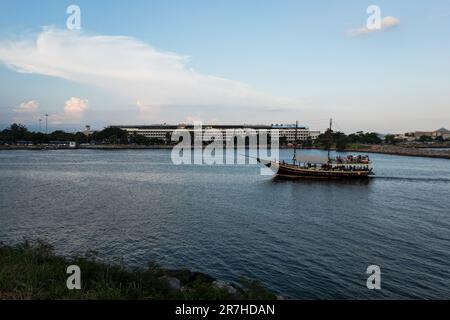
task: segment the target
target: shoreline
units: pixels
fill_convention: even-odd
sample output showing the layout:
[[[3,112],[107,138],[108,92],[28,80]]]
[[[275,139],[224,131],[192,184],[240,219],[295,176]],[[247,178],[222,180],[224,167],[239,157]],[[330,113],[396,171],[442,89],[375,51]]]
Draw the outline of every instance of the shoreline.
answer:
[[[0,275],[0,300],[47,299],[120,300],[159,300],[163,299],[176,300],[275,300],[284,298],[268,290],[257,281],[247,279],[243,279],[236,284],[216,279],[204,273],[181,269],[176,270],[164,268],[150,262],[147,268],[129,268],[122,264],[112,264],[99,261],[96,256],[91,253],[70,257],[65,257],[55,253],[53,247],[38,239],[37,241],[27,241],[13,245],[7,245],[0,243],[0,264],[2,268]],[[67,268],[74,265],[78,266],[80,271],[81,288],[77,290],[69,290],[67,286]]]
[[[372,153],[382,154],[402,156],[421,157],[431,158],[450,159],[450,150],[438,151],[431,150],[441,148],[450,147],[445,145],[433,147],[431,146],[422,146],[406,147],[387,145],[362,145],[357,147],[349,147],[342,151],[345,152]],[[35,146],[0,146],[0,150],[40,150],[44,151],[51,150],[147,150],[172,149],[174,145],[103,145],[81,146],[74,148],[69,147],[45,146],[33,145]],[[308,150],[325,150],[322,148],[312,147],[304,149]],[[288,146],[280,146],[279,149],[291,149],[294,147]],[[334,148],[333,151],[337,151]]]
[[[348,148],[344,151],[348,152],[371,153],[383,154],[392,155],[402,156],[419,157],[429,158],[450,159],[450,150],[444,151],[435,151],[427,149],[427,147],[400,147],[396,146],[374,145],[361,148]]]

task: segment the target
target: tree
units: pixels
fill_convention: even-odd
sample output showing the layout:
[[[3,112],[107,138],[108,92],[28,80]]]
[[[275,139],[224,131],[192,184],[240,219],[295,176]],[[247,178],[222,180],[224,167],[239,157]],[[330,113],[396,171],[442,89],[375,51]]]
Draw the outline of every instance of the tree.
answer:
[[[48,143],[48,135],[45,134],[40,132],[35,132],[33,133],[32,134],[32,140],[34,144],[37,144]]]
[[[333,137],[333,141],[335,142],[337,152],[338,151],[343,151],[346,149],[348,141],[348,138],[344,133],[340,132],[336,132]]]
[[[418,140],[421,142],[428,142],[432,141],[432,138],[430,136],[422,135]]]
[[[48,140],[51,141],[69,141],[74,140],[75,136],[74,134],[70,133],[66,133],[66,132],[62,130],[58,130],[48,134]]]
[[[1,134],[1,140],[8,141],[6,142],[16,143],[17,141],[30,139],[31,137],[30,133],[24,125],[20,124],[13,123],[10,127],[11,128],[3,130]]]
[[[351,143],[370,144],[380,144],[382,141],[379,137],[377,133],[373,132],[369,133],[359,132],[351,134],[348,136],[350,144]]]
[[[95,132],[93,135],[93,139],[98,140],[99,140],[105,143],[119,144],[127,144],[128,142],[128,136],[127,132],[119,128],[113,127],[109,127],[102,130],[103,131]]]
[[[308,137],[304,142],[303,140],[303,147],[307,148],[311,148],[313,144],[313,142],[311,138],[312,137]]]
[[[328,129],[325,133],[319,135],[317,139],[316,140],[316,145],[322,147],[326,149],[330,149],[333,143],[333,135],[332,130]]]
[[[385,143],[390,144],[391,144],[395,145],[397,142],[396,137],[395,139],[395,135],[389,134],[385,136]]]
[[[87,143],[88,141],[88,137],[82,132],[77,132],[74,136],[74,140],[78,143]]]

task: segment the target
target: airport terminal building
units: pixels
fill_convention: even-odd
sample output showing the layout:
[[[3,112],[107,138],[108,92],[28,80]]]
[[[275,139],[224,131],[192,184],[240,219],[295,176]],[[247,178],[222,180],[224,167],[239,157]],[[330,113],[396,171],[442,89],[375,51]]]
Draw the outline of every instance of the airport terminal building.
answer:
[[[283,124],[261,125],[242,125],[205,125],[201,128],[203,133],[210,128],[221,132],[225,140],[233,136],[258,134],[263,131],[269,131],[276,128],[279,132],[279,137],[287,142],[294,142],[297,134],[297,140],[304,141],[309,139],[314,140],[319,136],[320,131],[312,131],[305,126],[298,126],[297,129],[295,124]],[[178,129],[184,129],[193,132],[194,136],[198,134],[193,125],[187,125],[183,124],[175,125],[169,125],[164,124],[160,125],[113,125],[109,127],[119,128],[131,134],[138,134],[150,138],[165,140],[169,139],[174,131]],[[202,140],[209,140],[204,138],[202,136]]]

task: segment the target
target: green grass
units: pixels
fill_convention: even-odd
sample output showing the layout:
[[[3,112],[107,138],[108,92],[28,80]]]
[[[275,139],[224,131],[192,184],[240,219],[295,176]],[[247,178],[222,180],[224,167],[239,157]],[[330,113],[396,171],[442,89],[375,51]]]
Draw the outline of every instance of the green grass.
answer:
[[[212,284],[214,279],[206,275],[186,270],[166,270],[151,263],[147,268],[137,269],[129,269],[121,265],[110,265],[95,260],[95,256],[91,254],[69,258],[62,257],[55,254],[52,247],[42,241],[30,242],[26,242],[12,246],[0,245],[0,299],[128,299],[203,299],[207,300],[220,299],[276,299],[275,295],[264,288],[257,281],[243,280],[236,294],[230,294],[227,290],[218,288]],[[67,290],[66,281],[69,276],[66,272],[68,265],[78,265],[81,270],[82,290]],[[170,288],[166,279],[169,276],[178,278],[182,285],[182,290],[175,290]]]
[[[351,143],[353,144],[348,144],[346,148],[346,149],[351,150],[355,150],[366,149],[370,148],[370,145],[361,144],[355,143]]]

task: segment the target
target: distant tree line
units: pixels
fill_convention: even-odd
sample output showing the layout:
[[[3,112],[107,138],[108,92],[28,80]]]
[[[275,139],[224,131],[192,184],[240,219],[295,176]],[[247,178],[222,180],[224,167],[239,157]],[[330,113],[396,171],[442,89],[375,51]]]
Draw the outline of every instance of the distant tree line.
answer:
[[[144,136],[136,134],[129,134],[125,131],[118,128],[113,128],[109,127],[100,131],[94,132],[90,135],[86,135],[82,132],[70,133],[60,130],[55,131],[48,134],[29,131],[24,125],[15,123],[10,125],[10,127],[0,132],[0,143],[5,144],[31,143],[36,144],[43,144],[55,142],[70,141],[80,143],[107,144],[134,144],[145,145],[164,144],[165,140],[154,138],[148,138]]]
[[[40,132],[34,132],[30,131],[22,124],[12,123],[10,127],[0,132],[0,144],[16,144],[24,142],[35,144],[43,144],[55,142],[65,142],[72,141],[80,144],[84,143],[101,144],[125,144],[148,145],[154,145],[170,143],[170,134],[164,139],[152,138],[148,138],[142,135],[134,133],[130,134],[126,131],[116,127],[108,127],[100,131],[96,131],[89,135],[82,132],[71,133],[59,130],[47,134]],[[376,132],[358,132],[347,135],[342,132],[336,131],[329,130],[319,135],[316,140],[308,139],[301,141],[297,141],[297,144],[307,148],[313,147],[326,148],[335,148],[338,150],[345,150],[349,145],[356,144],[362,144],[369,145],[385,143],[388,144],[395,144],[399,142],[394,135],[386,135],[383,141]],[[438,141],[445,141],[442,137],[433,138],[428,136],[422,136],[417,140],[421,142]],[[280,139],[280,145],[287,145],[287,138],[283,136]],[[191,140],[193,144],[194,139],[193,132],[191,132]],[[245,142],[248,143],[248,137]],[[268,141],[271,141],[269,136]]]
[[[378,134],[373,132],[369,133],[360,132],[354,133],[347,135],[342,132],[336,131],[332,131],[328,129],[325,133],[320,134],[316,140],[311,144],[315,146],[320,147],[327,149],[334,147],[338,150],[345,150],[348,145],[355,144],[366,144],[371,145],[376,144],[380,144],[384,141],[378,136]]]

